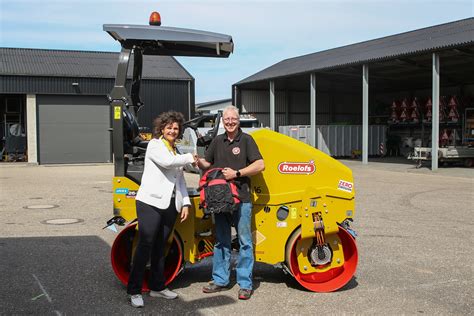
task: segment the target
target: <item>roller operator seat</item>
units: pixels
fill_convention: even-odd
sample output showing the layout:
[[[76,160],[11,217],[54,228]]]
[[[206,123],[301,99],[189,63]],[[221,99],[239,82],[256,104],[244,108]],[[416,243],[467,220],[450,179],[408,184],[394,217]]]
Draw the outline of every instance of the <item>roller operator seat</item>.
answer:
[[[123,109],[123,116],[124,150],[124,154],[137,154],[144,153],[148,145],[149,141],[142,140],[139,136],[139,127],[138,122],[136,118],[128,109]]]

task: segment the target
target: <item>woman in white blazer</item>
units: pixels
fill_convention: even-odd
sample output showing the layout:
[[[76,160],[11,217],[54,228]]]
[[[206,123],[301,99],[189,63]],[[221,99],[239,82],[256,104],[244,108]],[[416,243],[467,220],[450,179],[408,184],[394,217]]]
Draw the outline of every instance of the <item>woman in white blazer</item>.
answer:
[[[177,214],[180,213],[181,222],[187,218],[191,204],[187,191],[183,171],[183,166],[190,163],[195,163],[193,155],[189,153],[182,155],[176,151],[175,142],[182,133],[184,119],[181,113],[171,111],[162,113],[154,122],[154,138],[149,142],[145,157],[144,171],[140,187],[136,196],[136,205],[138,220],[139,241],[134,255],[133,262],[126,292],[130,295],[131,306],[143,308],[144,304],[141,290],[147,263],[151,255],[151,271],[149,283],[150,296],[171,299],[175,299],[178,295],[165,287],[164,266],[165,261],[164,254],[166,243],[173,229]]]

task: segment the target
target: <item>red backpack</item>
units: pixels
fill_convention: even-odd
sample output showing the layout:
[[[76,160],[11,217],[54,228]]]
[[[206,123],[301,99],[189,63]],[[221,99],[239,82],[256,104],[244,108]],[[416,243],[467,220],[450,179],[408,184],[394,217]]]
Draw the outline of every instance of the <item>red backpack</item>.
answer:
[[[201,178],[199,182],[200,200],[200,207],[204,209],[204,214],[232,213],[233,211],[237,210],[241,201],[238,194],[237,188],[234,181],[226,181],[221,168],[214,168],[206,171]]]

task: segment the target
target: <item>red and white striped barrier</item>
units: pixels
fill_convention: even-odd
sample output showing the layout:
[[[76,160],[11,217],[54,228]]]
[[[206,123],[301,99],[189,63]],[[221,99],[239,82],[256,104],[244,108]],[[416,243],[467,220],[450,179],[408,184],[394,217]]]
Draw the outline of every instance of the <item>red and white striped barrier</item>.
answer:
[[[385,151],[384,144],[382,141],[379,146],[379,154],[380,156],[384,156],[385,155]]]

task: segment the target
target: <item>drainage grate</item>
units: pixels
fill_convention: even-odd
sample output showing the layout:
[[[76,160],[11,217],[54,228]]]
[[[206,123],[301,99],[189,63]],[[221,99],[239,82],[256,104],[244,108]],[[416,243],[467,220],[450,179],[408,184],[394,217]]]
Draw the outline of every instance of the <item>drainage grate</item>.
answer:
[[[84,221],[83,219],[71,218],[64,218],[60,219],[51,219],[42,221],[40,222],[44,224],[55,225],[68,225],[73,224],[80,223]]]
[[[59,205],[41,204],[36,204],[38,205],[33,205],[25,206],[22,208],[29,209],[51,209],[59,207]]]

